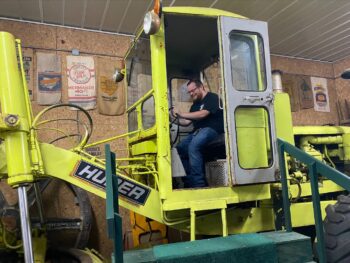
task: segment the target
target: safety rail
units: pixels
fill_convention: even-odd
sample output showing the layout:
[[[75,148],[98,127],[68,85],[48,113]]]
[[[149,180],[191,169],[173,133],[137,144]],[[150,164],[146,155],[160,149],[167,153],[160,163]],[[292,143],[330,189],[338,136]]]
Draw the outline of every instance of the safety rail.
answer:
[[[285,227],[288,232],[292,232],[292,228],[290,212],[290,203],[288,191],[288,185],[286,171],[285,153],[286,153],[305,164],[308,168],[308,173],[310,180],[314,213],[317,242],[317,248],[319,260],[320,263],[326,262],[325,247],[322,218],[318,185],[318,179],[320,175],[334,182],[350,192],[350,178],[344,174],[325,164],[306,153],[296,147],[281,139],[277,139],[278,143],[279,159],[281,174],[282,191],[285,222]]]
[[[110,145],[106,143],[105,147],[106,165],[106,204],[106,214],[108,233],[108,238],[113,239],[114,253],[112,256],[112,263],[120,262],[123,263],[123,258],[122,219],[119,213],[118,190],[118,179],[116,175],[116,158],[115,153],[110,151]]]

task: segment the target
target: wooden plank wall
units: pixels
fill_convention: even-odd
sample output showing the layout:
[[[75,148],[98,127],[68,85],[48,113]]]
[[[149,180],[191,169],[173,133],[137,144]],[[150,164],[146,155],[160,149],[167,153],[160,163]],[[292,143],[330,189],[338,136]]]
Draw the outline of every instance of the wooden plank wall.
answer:
[[[334,64],[334,73],[336,90],[339,109],[343,118],[343,120],[349,120],[350,118],[350,80],[345,80],[340,77],[341,75],[345,70],[350,68],[350,58],[344,58],[344,59]],[[346,124],[350,126],[350,123]]]
[[[275,56],[271,56],[271,69],[280,69],[283,73],[309,77],[309,76],[325,78],[327,79],[328,93],[330,101],[330,112],[316,112],[313,108],[307,109],[300,109],[296,112],[292,112],[293,124],[296,125],[314,125],[333,124],[338,125],[338,118],[336,106],[337,95],[335,87],[335,83],[333,69],[333,65],[330,63],[325,63],[299,59],[290,58]]]

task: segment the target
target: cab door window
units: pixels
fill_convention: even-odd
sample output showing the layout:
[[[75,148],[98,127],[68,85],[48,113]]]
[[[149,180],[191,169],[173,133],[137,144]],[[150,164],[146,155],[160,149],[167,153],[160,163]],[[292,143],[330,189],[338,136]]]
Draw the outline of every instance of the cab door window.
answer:
[[[231,71],[233,83],[233,87],[240,91],[264,91],[266,88],[265,69],[265,65],[263,49],[263,45],[262,38],[258,34],[233,31],[230,35],[230,51]]]

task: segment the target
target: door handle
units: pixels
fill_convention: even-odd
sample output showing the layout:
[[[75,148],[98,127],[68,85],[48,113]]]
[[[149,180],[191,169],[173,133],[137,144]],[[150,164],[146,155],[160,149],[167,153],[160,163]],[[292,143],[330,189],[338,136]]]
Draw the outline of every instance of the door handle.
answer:
[[[223,110],[222,99],[222,95],[223,87],[219,87],[218,92],[219,105],[219,109]]]
[[[259,101],[263,102],[264,103],[272,104],[274,100],[274,95],[272,94],[268,94],[265,98],[260,96],[247,96],[243,97],[243,100],[252,103]]]
[[[272,94],[267,95],[265,99],[265,102],[269,104],[273,104],[274,100],[274,94],[270,93]]]
[[[253,103],[257,101],[263,100],[264,99],[259,96],[247,96],[243,97],[244,102],[245,101],[250,101],[248,102]]]

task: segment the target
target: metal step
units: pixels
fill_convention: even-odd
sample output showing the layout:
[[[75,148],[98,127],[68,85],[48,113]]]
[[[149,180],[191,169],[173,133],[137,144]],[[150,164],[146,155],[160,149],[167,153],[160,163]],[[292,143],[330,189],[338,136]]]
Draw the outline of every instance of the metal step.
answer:
[[[153,262],[168,263],[187,263],[199,262],[203,263],[216,262],[238,262],[242,263],[273,262],[293,263],[312,262],[312,252],[310,238],[294,232],[268,232],[259,234],[241,234],[209,239],[169,244],[156,246],[150,249],[128,251],[124,252],[124,262],[129,263]]]

